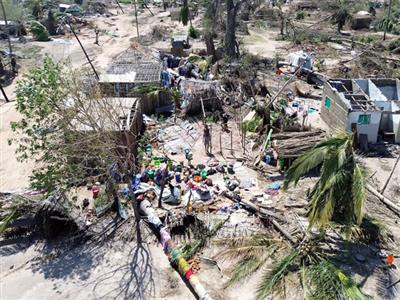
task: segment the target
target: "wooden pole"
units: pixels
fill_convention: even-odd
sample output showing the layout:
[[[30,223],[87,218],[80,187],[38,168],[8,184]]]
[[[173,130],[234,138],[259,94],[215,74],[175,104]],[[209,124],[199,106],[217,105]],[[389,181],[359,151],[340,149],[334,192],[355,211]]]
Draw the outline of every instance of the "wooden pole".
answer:
[[[203,100],[202,96],[201,98],[200,96],[202,110],[203,114],[204,122],[206,117],[205,110]]]
[[[86,51],[78,37],[75,31],[70,23],[69,22],[69,26],[71,30],[78,42],[81,48],[89,63],[97,79],[98,80],[99,80],[99,76],[97,72],[88,55]]]
[[[212,125],[210,125],[209,129],[210,127],[210,152],[212,155],[212,140],[213,134]]]
[[[232,129],[230,133],[231,133],[230,137],[231,145],[230,149],[231,153],[232,156],[233,154],[233,132]]]
[[[220,146],[220,150],[221,156],[223,152],[222,151],[222,132],[220,132],[219,141]]]
[[[383,203],[394,212],[398,215],[400,216],[400,206],[399,206],[395,204],[379,192],[369,184],[367,184],[367,190],[373,194],[375,196]]]
[[[292,80],[301,70],[303,66],[304,65],[302,65],[298,67],[298,68],[288,81],[285,82],[285,83],[275,96],[273,97],[266,107],[267,108],[269,108],[277,98],[283,91],[286,87]]]
[[[121,6],[118,0],[116,0],[116,2],[118,6],[124,15],[124,11]]]
[[[0,83],[0,88],[4,98],[6,102],[10,102],[4,90],[4,89]]]
[[[380,192],[383,195],[386,188],[391,179],[392,176],[395,170],[400,159],[400,155],[399,155],[393,167],[389,176]]]

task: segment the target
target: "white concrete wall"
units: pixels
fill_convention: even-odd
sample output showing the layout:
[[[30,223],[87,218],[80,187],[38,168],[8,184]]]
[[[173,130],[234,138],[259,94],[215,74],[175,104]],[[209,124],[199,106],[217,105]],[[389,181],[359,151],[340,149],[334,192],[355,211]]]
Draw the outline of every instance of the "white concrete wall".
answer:
[[[351,130],[351,124],[356,122],[357,126],[357,130],[358,134],[367,134],[368,136],[368,142],[371,143],[376,143],[377,141],[378,134],[381,118],[382,113],[380,112],[366,112],[366,113],[356,111],[358,112],[353,112],[349,113],[348,117],[346,130],[350,132]],[[366,125],[364,125],[358,124],[358,121],[359,115],[362,115],[365,114],[371,115],[370,122],[370,124]]]
[[[400,114],[392,114],[391,117],[392,117],[393,127],[393,131],[395,134],[395,141],[396,143],[400,143]],[[392,111],[399,111],[400,109],[400,102],[394,102],[393,100],[392,105]]]
[[[381,91],[371,80],[368,80],[368,84],[369,94],[370,99],[374,101],[386,101],[387,99],[383,93]]]

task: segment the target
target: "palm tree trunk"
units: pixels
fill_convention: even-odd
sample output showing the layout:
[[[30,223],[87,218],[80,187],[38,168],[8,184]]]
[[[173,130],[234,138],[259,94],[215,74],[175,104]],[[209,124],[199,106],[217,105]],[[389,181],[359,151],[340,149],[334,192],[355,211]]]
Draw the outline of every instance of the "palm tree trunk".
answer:
[[[205,35],[204,36],[205,41],[207,50],[207,55],[212,56],[213,58],[213,62],[215,62],[215,47],[213,38],[213,34],[211,31],[207,31]]]
[[[3,16],[5,23],[5,24],[7,31],[7,36],[9,49],[9,53],[11,56],[12,52],[12,48],[10,38],[8,23],[6,14],[3,2],[3,0],[0,0],[1,7],[3,12]]]
[[[237,11],[236,7],[233,2],[233,0],[227,0],[227,18],[226,23],[225,44],[226,54],[231,58],[236,58],[236,34],[235,36],[236,28],[236,15]]]
[[[388,28],[389,22],[391,16],[392,6],[392,2],[394,1],[390,0],[389,5],[389,7],[387,19],[385,26],[383,38],[384,42],[386,40],[386,36]]]

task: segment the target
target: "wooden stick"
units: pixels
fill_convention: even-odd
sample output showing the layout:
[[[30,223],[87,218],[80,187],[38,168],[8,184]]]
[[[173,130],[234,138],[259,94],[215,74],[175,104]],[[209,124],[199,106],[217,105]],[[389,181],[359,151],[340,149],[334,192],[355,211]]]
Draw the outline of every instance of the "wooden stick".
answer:
[[[390,209],[398,215],[400,216],[400,208],[399,206],[395,204],[379,192],[369,184],[367,184],[367,190],[373,194],[375,196],[382,202]]]
[[[230,152],[231,150],[231,155],[233,155],[233,132],[231,129],[231,140],[230,138],[231,143]]]
[[[202,97],[200,98],[201,102],[202,109],[203,115],[204,120],[206,117],[204,106],[203,99]]]
[[[395,170],[400,159],[400,155],[399,155],[393,167],[389,176],[380,192],[383,195],[386,188],[391,179],[392,176]]]
[[[78,42],[81,48],[89,63],[97,79],[98,80],[99,80],[99,76],[86,51],[78,37],[75,31],[70,23],[68,24],[71,30]]]
[[[283,91],[286,87],[292,80],[301,70],[304,64],[300,66],[299,66],[297,70],[295,72],[290,78],[291,79],[287,80],[280,90],[277,93],[271,100],[266,107],[267,108],[269,108],[277,98]]]
[[[220,132],[219,142],[220,146],[220,152],[222,156],[222,132]]]
[[[124,15],[124,11],[121,6],[118,0],[115,0],[118,6]]]
[[[233,201],[236,201],[240,203],[245,209],[250,211],[254,213],[258,216],[260,216],[260,211],[259,207],[252,203],[248,201],[244,200],[239,196],[229,192],[226,191],[222,193],[222,195]],[[277,230],[289,240],[292,244],[296,244],[297,243],[296,239],[285,230],[277,221],[272,218],[270,218],[271,222]]]

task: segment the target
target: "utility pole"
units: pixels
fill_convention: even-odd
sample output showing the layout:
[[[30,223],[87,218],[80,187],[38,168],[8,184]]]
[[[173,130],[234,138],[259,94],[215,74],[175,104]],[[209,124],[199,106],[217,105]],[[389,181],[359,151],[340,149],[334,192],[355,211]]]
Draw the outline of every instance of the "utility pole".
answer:
[[[392,9],[392,4],[393,0],[390,0],[389,3],[389,7],[388,14],[385,25],[383,40],[385,41],[386,40],[386,36],[388,28],[388,27],[390,20]]]
[[[71,30],[78,42],[88,61],[97,79],[98,80],[99,80],[99,76],[90,59],[86,51],[78,37],[71,24],[68,21],[68,24]]]
[[[116,0],[116,2],[118,6],[124,15],[124,11],[121,6],[118,0]]]

